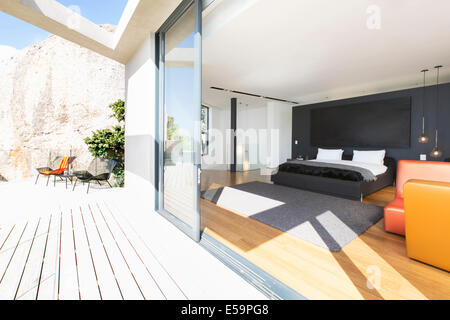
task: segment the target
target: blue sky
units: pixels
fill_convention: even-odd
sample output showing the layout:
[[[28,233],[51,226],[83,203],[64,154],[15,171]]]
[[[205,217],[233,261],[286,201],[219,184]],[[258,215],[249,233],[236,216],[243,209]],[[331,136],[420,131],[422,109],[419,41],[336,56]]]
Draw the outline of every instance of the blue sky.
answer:
[[[18,49],[22,49],[45,39],[51,34],[21,20],[1,12],[0,13],[0,45],[7,45]],[[97,24],[112,24],[117,25],[127,3],[127,0],[59,0],[57,1],[66,6],[78,6],[81,11],[81,15]],[[105,10],[105,2],[107,2],[107,6]]]

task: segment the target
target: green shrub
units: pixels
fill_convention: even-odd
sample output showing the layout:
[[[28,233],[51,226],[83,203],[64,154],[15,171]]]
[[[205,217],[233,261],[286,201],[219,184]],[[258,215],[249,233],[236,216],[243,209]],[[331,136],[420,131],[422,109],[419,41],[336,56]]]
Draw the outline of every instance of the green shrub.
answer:
[[[113,111],[112,117],[116,118],[119,124],[111,129],[98,130],[92,133],[92,136],[87,138],[83,141],[88,145],[89,152],[95,157],[113,159],[117,159],[118,162],[113,172],[116,179],[116,185],[120,187],[124,187],[124,162],[125,140],[125,129],[124,125],[125,117],[125,104],[123,100],[119,100],[108,107]]]
[[[125,102],[121,100],[118,100],[118,101],[110,105],[109,108],[112,109],[113,113],[114,114],[110,116],[116,118],[119,123],[124,123],[125,119]]]

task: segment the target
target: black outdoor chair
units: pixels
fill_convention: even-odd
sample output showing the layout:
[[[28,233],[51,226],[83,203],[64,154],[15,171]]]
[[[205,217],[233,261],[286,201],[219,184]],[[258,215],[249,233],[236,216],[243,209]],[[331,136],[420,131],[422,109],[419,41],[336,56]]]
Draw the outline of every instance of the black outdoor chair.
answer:
[[[73,188],[74,191],[78,180],[84,183],[87,182],[88,184],[87,193],[89,193],[90,185],[91,181],[96,181],[100,186],[102,181],[106,181],[112,189],[112,185],[108,182],[116,165],[118,161],[114,159],[109,159],[95,158],[90,164],[86,171],[77,171],[73,173],[76,178]]]

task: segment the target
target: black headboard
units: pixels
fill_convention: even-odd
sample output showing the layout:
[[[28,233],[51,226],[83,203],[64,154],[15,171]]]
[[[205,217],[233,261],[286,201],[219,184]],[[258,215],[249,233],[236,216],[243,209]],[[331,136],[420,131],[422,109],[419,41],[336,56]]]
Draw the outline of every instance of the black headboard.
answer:
[[[312,109],[311,112],[310,142],[311,146],[320,147],[333,147],[338,146],[342,147],[377,148],[409,148],[411,143],[411,97],[401,97],[392,99],[346,104],[332,107]]]

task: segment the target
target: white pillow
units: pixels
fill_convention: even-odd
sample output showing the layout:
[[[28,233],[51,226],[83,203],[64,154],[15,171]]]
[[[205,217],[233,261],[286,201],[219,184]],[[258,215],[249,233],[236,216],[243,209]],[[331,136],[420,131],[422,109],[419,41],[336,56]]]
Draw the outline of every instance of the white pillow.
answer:
[[[370,151],[362,151],[354,150],[353,157],[352,161],[357,162],[367,163],[380,165],[384,165],[384,159],[386,154],[386,150]]]
[[[340,149],[332,149],[334,150],[328,149],[320,149],[319,147],[318,151],[317,160],[342,160],[342,157],[344,150]]]

